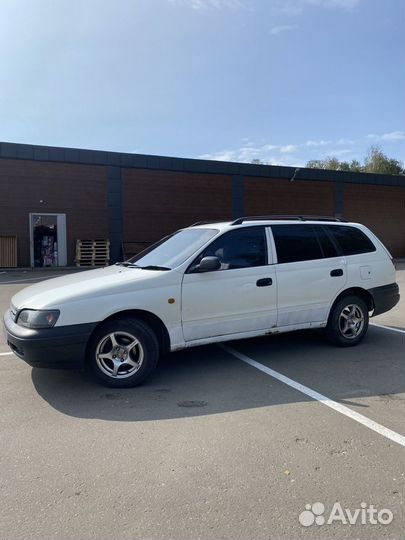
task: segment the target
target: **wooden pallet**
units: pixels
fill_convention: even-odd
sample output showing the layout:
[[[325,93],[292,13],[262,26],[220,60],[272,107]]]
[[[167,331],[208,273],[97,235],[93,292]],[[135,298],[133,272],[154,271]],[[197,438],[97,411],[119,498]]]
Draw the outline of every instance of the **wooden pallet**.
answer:
[[[77,259],[88,258],[96,258],[98,257],[109,258],[109,249],[108,251],[102,252],[95,251],[93,252],[88,252],[76,251],[76,257]]]
[[[87,266],[100,267],[109,265],[110,245],[109,240],[83,240],[79,239],[76,243],[76,266],[80,267]]]
[[[17,267],[17,236],[0,236],[0,267],[4,268]]]
[[[105,260],[102,262],[93,261],[85,262],[76,262],[76,267],[94,267],[92,268],[99,267],[104,267],[109,265],[109,260]]]

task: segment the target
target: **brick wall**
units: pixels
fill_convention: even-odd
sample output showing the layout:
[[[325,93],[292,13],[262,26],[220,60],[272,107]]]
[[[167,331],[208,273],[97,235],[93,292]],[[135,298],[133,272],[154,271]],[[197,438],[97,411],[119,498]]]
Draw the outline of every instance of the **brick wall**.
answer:
[[[107,166],[8,158],[0,160],[0,235],[18,235],[18,266],[30,265],[29,234],[29,213],[65,213],[67,221],[68,264],[73,264],[76,238],[108,238],[108,231]],[[180,228],[200,220],[232,219],[232,185],[236,185],[231,174],[215,174],[129,168],[122,167],[119,177],[122,185],[123,243],[132,244],[132,251],[137,252],[147,245]],[[335,183],[314,180],[290,182],[286,179],[255,177],[245,177],[242,190],[233,195],[244,195],[244,202],[238,201],[237,207],[246,215],[285,214],[310,214],[335,215],[334,197]],[[366,224],[382,239],[395,257],[405,256],[405,188],[346,183],[344,187],[343,213],[346,218]]]
[[[245,215],[289,214],[313,214],[330,216],[334,216],[334,184],[330,182],[304,181],[296,181],[282,180],[267,178],[246,178],[245,183]]]
[[[396,187],[352,184],[346,184],[344,188],[344,214],[347,219],[360,222],[367,226],[383,241],[394,257],[405,257],[405,188]]]
[[[232,203],[231,176],[220,175],[144,170],[122,169],[123,195],[123,226],[124,242],[133,244],[154,242],[179,228],[188,226],[194,222],[201,220],[212,220],[231,219]]]
[[[0,234],[18,236],[18,266],[30,266],[29,231],[29,213],[65,213],[67,225],[67,247],[68,265],[73,264],[76,238],[108,237],[106,191],[106,167],[73,164],[1,159],[0,164]]]

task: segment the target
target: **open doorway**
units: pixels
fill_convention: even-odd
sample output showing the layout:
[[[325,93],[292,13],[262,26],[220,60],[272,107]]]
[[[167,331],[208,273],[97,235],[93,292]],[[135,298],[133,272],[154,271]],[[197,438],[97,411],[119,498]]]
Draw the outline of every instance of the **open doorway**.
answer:
[[[36,267],[46,267],[65,266],[67,263],[66,250],[66,218],[65,214],[38,214],[32,213],[30,216],[30,236],[31,266]]]

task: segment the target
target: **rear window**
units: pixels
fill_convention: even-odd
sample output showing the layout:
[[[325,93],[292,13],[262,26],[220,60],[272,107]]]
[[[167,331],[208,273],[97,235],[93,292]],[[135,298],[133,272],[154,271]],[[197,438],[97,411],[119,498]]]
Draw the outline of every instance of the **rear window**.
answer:
[[[330,232],[341,251],[344,256],[366,253],[376,251],[375,247],[371,240],[358,228],[344,225],[335,226],[329,225],[324,227]]]
[[[272,225],[272,230],[277,252],[278,263],[287,263],[319,259],[323,259],[323,253],[314,228],[312,225]]]

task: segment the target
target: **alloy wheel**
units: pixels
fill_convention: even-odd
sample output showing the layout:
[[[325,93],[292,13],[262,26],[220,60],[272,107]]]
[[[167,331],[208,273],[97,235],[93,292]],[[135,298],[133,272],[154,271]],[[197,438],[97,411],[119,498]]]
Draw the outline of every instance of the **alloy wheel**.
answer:
[[[110,377],[117,379],[123,379],[131,376],[139,370],[143,362],[144,356],[144,351],[142,346],[138,339],[133,335],[127,332],[119,331],[115,331],[104,336],[99,342],[96,349],[96,361],[101,371]]]
[[[339,316],[339,329],[342,335],[347,339],[354,339],[358,337],[361,333],[364,327],[365,322],[365,318],[362,309],[356,304],[349,304],[343,308]]]

